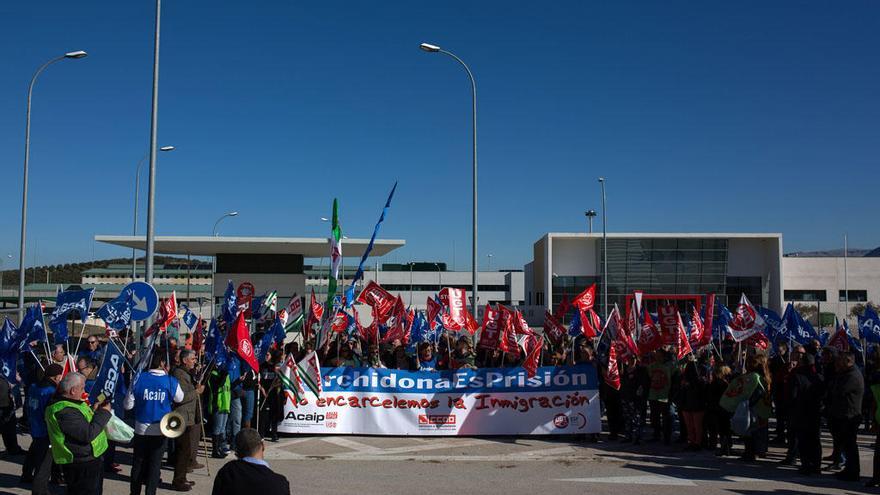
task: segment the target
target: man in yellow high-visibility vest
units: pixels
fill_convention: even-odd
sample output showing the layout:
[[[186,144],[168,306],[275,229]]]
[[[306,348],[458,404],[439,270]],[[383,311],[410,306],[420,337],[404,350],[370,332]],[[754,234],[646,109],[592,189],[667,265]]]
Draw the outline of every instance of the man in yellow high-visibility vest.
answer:
[[[62,467],[70,495],[101,494],[103,481],[102,456],[107,449],[108,443],[104,429],[111,417],[111,403],[106,401],[96,405],[92,408],[82,400],[85,384],[85,378],[81,373],[71,372],[64,376],[58,387],[58,391],[46,408],[45,416],[51,448],[51,452],[54,462]]]

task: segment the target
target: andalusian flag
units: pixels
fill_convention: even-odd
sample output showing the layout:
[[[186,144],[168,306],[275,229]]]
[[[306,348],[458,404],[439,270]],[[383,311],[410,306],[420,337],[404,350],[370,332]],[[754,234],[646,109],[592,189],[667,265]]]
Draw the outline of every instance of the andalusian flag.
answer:
[[[283,309],[279,312],[279,317],[281,320],[286,333],[297,331],[301,331],[304,319],[303,305],[300,297],[294,292],[287,307]]]
[[[279,370],[279,378],[285,391],[289,391],[293,396],[297,404],[301,401],[305,394],[299,374],[298,368],[294,360],[292,355],[289,355]]]
[[[327,307],[330,308],[336,294],[337,284],[337,280],[339,276],[340,267],[342,263],[342,233],[338,217],[338,202],[334,197],[333,205],[331,235],[330,266],[328,288],[327,303]]]
[[[267,295],[264,300],[262,304],[263,309],[267,309],[273,312],[277,312],[277,291],[273,291]]]
[[[300,376],[305,385],[314,393],[316,397],[320,397],[322,390],[322,378],[320,370],[320,366],[317,355],[315,351],[312,351],[296,364],[299,370]]]

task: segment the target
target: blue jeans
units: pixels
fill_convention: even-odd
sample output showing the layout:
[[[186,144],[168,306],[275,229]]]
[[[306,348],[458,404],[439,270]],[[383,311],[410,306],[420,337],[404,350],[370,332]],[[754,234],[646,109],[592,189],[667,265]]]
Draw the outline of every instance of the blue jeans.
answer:
[[[226,435],[227,431],[227,421],[229,417],[229,412],[214,412],[212,422],[213,422],[212,435],[219,437],[220,447],[224,449],[227,447]]]
[[[255,399],[255,390],[244,390],[244,395],[241,399],[242,409],[242,423],[250,423],[252,420],[254,415]]]
[[[240,398],[232,398],[230,405],[230,412],[228,418],[230,436],[228,438],[233,441],[241,428],[242,418],[242,402]]]

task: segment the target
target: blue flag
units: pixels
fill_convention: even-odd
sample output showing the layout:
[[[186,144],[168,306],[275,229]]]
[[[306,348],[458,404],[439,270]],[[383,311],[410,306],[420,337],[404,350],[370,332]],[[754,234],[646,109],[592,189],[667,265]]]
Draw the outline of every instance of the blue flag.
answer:
[[[215,365],[218,369],[223,369],[227,366],[228,356],[223,337],[220,332],[216,324],[216,320],[212,319],[208,333],[205,342],[205,351],[208,361],[214,361]]]
[[[28,308],[19,330],[25,337],[21,345],[23,346],[28,343],[35,341],[48,341],[44,323],[42,309],[39,303]]]
[[[734,318],[732,314],[726,306],[720,303],[715,303],[719,310],[719,317],[714,320],[712,332],[713,339],[724,340],[725,336],[727,333],[727,329],[730,323]]]
[[[758,306],[755,308],[767,324],[764,331],[769,341],[775,344],[781,333],[784,333],[784,325],[781,317],[776,313],[769,309]]]
[[[222,308],[222,316],[227,325],[232,325],[236,318],[238,313],[238,309],[235,292],[232,281],[229,279],[224,298],[224,302]]]
[[[17,354],[18,350],[19,344],[18,330],[9,318],[6,318],[0,330],[0,356],[14,350]]]
[[[94,289],[85,289],[87,290],[61,291],[57,292],[55,308],[52,313],[49,325],[53,331],[56,344],[66,343],[68,339],[68,332],[66,320],[67,315],[72,311],[78,311],[82,322],[85,323],[91,305]]]
[[[110,341],[106,344],[105,354],[100,369],[89,393],[89,399],[92,404],[97,404],[108,398],[114,398],[120,382],[124,381],[121,371],[122,366],[125,360],[122,354],[114,342]]]
[[[18,357],[19,356],[18,349],[12,349],[0,354],[0,372],[9,383],[12,385],[19,383],[16,377],[16,372]]]
[[[118,296],[114,299],[104,304],[96,313],[106,324],[108,328],[119,331],[127,327],[130,323],[132,314],[133,302],[133,291],[128,290]]]
[[[273,343],[277,345],[282,345],[285,339],[285,335],[284,327],[279,318],[276,316],[273,326],[265,332],[256,349],[255,355],[259,363],[264,362]]]
[[[372,249],[381,224],[384,220],[391,203],[397,185],[396,181],[390,192],[378,221],[375,226],[372,236],[364,252],[360,261],[359,266],[353,278],[350,286],[346,289],[345,294],[346,308],[351,307],[354,302],[355,297],[354,293],[356,284],[363,276],[364,268],[365,263]]]
[[[860,341],[854,337],[851,333],[846,320],[843,321],[843,326],[851,349],[855,350],[856,352],[861,353],[862,349]]]
[[[180,305],[184,308],[184,313],[181,319],[192,334],[198,322],[198,316],[190,310],[188,306],[184,304]]]
[[[582,326],[580,316],[580,311],[573,311],[574,314],[570,323],[568,334],[572,337],[576,337],[582,335]]]
[[[880,343],[880,318],[876,312],[871,306],[867,306],[863,316],[858,317],[859,334],[869,342]]]
[[[818,340],[819,336],[810,323],[803,319],[797,310],[795,310],[791,302],[787,306],[782,318],[784,325],[784,332],[780,332],[779,337],[787,339],[792,339],[802,345],[807,345],[814,339]]]
[[[266,294],[252,298],[250,305],[253,320],[260,320],[262,316],[264,308],[263,307],[263,303],[266,298]]]

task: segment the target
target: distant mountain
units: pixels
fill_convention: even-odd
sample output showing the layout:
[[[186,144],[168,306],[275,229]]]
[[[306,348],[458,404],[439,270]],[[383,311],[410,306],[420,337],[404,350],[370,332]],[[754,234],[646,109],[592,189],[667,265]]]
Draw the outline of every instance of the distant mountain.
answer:
[[[788,257],[844,257],[844,249],[830,249],[832,250],[810,251],[803,251],[788,253],[783,256]],[[866,249],[859,249],[851,248],[847,250],[847,257],[858,257],[871,256],[880,257],[880,247],[872,250]]]
[[[867,257],[880,257],[880,247],[870,250],[870,251],[863,256]]]

